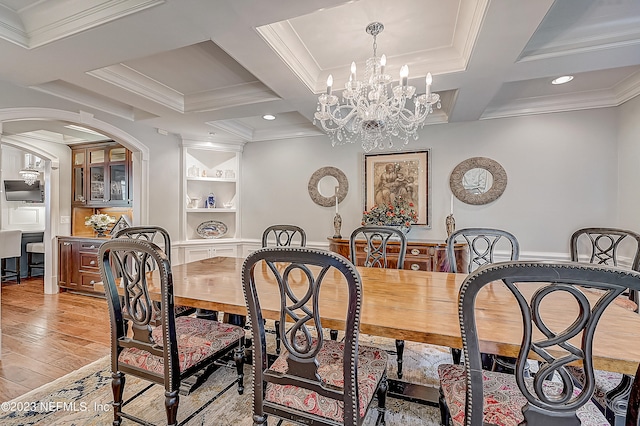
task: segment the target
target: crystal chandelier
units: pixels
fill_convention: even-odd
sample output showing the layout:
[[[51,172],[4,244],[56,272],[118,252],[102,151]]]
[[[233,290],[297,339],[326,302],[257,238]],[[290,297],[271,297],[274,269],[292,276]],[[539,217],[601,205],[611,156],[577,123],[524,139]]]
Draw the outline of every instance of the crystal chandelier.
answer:
[[[33,185],[40,175],[40,171],[33,164],[33,154],[25,154],[25,159],[26,167],[19,171],[19,173],[23,180],[29,185]],[[36,165],[39,165],[39,160],[36,156]]]
[[[33,185],[38,178],[39,178],[40,172],[36,169],[30,165],[25,168],[19,171],[19,173],[25,182],[29,185]]]
[[[373,57],[367,59],[364,81],[357,80],[355,61],[351,65],[351,73],[342,95],[342,103],[338,103],[338,97],[332,94],[333,79],[331,74],[327,80],[327,91],[319,96],[317,110],[314,116],[314,124],[318,121],[331,140],[333,146],[360,141],[366,153],[376,148],[381,149],[393,147],[393,139],[399,139],[405,146],[411,138],[418,140],[417,129],[423,127],[427,115],[433,112],[433,106],[441,108],[440,97],[437,93],[431,93],[432,76],[429,72],[426,77],[426,94],[415,95],[416,88],[408,85],[408,66],[404,65],[400,71],[400,83],[392,88],[391,76],[385,73],[386,56],[377,57],[377,48],[376,37],[384,28],[383,23],[373,22],[366,27],[366,32],[373,36]]]

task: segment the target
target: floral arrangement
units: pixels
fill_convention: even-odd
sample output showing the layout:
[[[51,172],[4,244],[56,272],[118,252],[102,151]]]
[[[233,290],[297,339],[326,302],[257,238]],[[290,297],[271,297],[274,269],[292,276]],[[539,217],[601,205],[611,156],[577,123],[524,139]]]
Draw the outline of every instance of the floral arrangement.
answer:
[[[417,222],[417,213],[415,212],[413,203],[402,200],[391,204],[375,205],[369,210],[363,211],[362,225],[395,226],[408,227]]]
[[[89,217],[85,217],[85,226],[91,226],[95,231],[99,233],[103,233],[110,225],[116,222],[115,218],[110,216],[106,214],[94,214]]]

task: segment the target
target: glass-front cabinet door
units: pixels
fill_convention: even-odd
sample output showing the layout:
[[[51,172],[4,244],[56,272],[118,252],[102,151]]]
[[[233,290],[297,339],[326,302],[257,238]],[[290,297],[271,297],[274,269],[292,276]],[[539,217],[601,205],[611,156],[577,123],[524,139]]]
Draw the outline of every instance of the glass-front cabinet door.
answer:
[[[101,148],[97,149],[87,149],[89,173],[89,203],[98,202],[103,203],[107,201],[105,187],[105,171],[106,148]]]
[[[127,151],[124,147],[118,146],[120,147],[110,147],[108,155],[108,183],[109,181],[108,195],[111,205],[122,205],[122,206],[130,204],[129,195],[129,181],[128,158]]]
[[[73,171],[72,179],[73,191],[73,204],[79,206],[93,207],[124,206],[131,205],[130,194],[130,152],[124,147],[115,143],[81,147],[74,147],[72,151]]]
[[[85,203],[86,199],[84,173],[85,175],[85,154],[84,149],[80,151],[75,151],[72,153],[73,163],[72,181],[73,195],[73,203],[78,204]]]

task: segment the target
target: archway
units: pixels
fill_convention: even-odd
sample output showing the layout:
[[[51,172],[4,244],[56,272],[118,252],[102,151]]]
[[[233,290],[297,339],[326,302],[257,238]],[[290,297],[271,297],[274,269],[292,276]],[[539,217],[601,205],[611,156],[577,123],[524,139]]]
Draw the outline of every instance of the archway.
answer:
[[[77,113],[68,111],[44,108],[5,108],[0,110],[0,134],[3,122],[22,120],[39,120],[62,121],[73,123],[95,130],[115,140],[132,151],[133,163],[133,198],[134,224],[144,224],[148,222],[148,161],[149,149],[133,136],[110,124],[94,118],[93,114],[82,111]],[[57,250],[55,246],[55,238],[59,233],[60,211],[58,190],[60,186],[58,167],[59,159],[34,145],[15,142],[3,142],[43,158],[47,164],[45,172],[45,191],[46,195],[45,204],[46,225],[44,234],[45,258],[44,293],[49,294],[58,293],[57,261]]]

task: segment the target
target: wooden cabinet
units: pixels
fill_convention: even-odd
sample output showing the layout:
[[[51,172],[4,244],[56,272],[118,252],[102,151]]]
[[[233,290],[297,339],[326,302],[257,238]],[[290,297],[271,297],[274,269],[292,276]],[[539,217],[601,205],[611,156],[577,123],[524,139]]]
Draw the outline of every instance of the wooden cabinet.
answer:
[[[130,206],[132,202],[131,191],[131,152],[124,147],[114,142],[73,146],[72,151],[72,184],[73,192],[72,205],[79,207],[92,207],[96,208],[107,207]]]
[[[106,239],[71,237],[58,237],[58,257],[59,261],[58,274],[58,284],[60,288],[88,293],[96,293],[94,290],[94,284],[101,281],[99,270],[98,250],[100,246]]]
[[[418,240],[407,241],[407,251],[405,255],[404,269],[431,271],[448,271],[446,260],[446,242],[441,242]],[[329,249],[349,259],[350,254],[349,239],[341,239],[329,238]],[[456,244],[455,249],[456,262],[458,271],[466,271],[468,260],[467,244]],[[366,257],[366,241],[359,239],[356,243],[356,265],[362,266]],[[390,256],[389,263],[391,267],[397,266],[397,254],[399,251],[399,242],[395,242],[391,241],[388,246]]]

